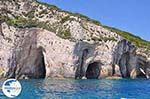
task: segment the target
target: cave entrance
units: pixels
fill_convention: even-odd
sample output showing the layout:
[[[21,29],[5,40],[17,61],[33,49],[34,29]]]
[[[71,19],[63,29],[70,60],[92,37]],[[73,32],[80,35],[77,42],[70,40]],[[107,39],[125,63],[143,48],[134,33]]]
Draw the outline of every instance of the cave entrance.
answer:
[[[36,72],[35,75],[36,73],[35,77],[38,78],[45,78],[46,74],[46,69],[44,60],[43,49],[42,47],[41,47],[37,49],[38,54],[37,52],[37,58],[35,62],[36,70]]]
[[[86,78],[89,79],[98,79],[98,78],[100,74],[100,63],[98,62],[94,62],[90,64],[89,63],[86,73]]]

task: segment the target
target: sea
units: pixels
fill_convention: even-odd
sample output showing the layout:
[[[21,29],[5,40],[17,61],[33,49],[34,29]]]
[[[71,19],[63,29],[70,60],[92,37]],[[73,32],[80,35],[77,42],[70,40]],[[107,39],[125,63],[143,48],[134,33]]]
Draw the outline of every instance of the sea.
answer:
[[[94,79],[81,80],[69,79],[64,79],[60,80],[56,79],[30,79],[26,80],[19,80],[20,84],[21,82],[22,89],[21,94],[14,99],[150,99],[150,80],[144,79],[121,79],[117,80],[99,79],[100,80]],[[0,99],[9,99],[3,93],[1,89],[0,92]],[[3,82],[5,81],[1,80],[0,82],[0,86],[2,86]]]

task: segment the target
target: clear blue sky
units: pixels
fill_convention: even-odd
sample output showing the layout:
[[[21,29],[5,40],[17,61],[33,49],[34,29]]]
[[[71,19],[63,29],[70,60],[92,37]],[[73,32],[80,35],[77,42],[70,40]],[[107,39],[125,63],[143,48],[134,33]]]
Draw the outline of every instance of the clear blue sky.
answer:
[[[93,19],[100,21],[102,24],[118,28],[119,29],[133,33],[135,35],[139,36],[144,39],[150,41],[150,0],[40,0],[38,1],[49,3],[55,5],[64,10],[70,11],[73,12],[77,12],[87,16]]]

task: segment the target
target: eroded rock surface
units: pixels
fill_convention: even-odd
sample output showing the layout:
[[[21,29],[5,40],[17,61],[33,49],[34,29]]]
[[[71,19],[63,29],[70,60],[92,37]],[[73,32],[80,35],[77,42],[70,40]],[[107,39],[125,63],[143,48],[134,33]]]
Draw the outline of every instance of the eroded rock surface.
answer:
[[[22,79],[31,78],[60,77],[64,78],[89,79],[96,79],[103,78],[111,76],[126,77],[134,78],[139,77],[143,77],[150,78],[150,53],[147,49],[141,48],[136,47],[136,45],[122,37],[116,33],[109,30],[100,25],[95,24],[90,20],[66,12],[53,7],[49,7],[39,3],[33,0],[28,1],[24,0],[19,0],[18,2],[9,0],[5,2],[2,0],[0,7],[1,14],[0,29],[0,77],[5,77],[24,78]],[[18,18],[18,16],[22,16],[22,18]],[[7,20],[3,19],[7,16]],[[5,5],[11,5],[8,7]]]

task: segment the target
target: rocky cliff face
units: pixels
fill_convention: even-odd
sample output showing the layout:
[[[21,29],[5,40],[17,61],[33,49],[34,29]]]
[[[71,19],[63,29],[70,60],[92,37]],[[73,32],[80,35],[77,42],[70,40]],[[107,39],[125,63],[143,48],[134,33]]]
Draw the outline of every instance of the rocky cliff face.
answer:
[[[111,76],[128,77],[134,78],[139,77],[144,77],[149,78],[150,74],[150,54],[149,50],[145,48],[141,48],[137,47],[134,43],[116,33],[109,30],[96,21],[88,18],[79,14],[76,14],[64,11],[54,6],[40,3],[34,0],[2,0],[0,3],[0,67],[0,76],[3,77],[28,78],[62,77],[67,78],[73,78],[80,79],[85,78],[90,79],[95,78],[93,79],[103,78]]]

